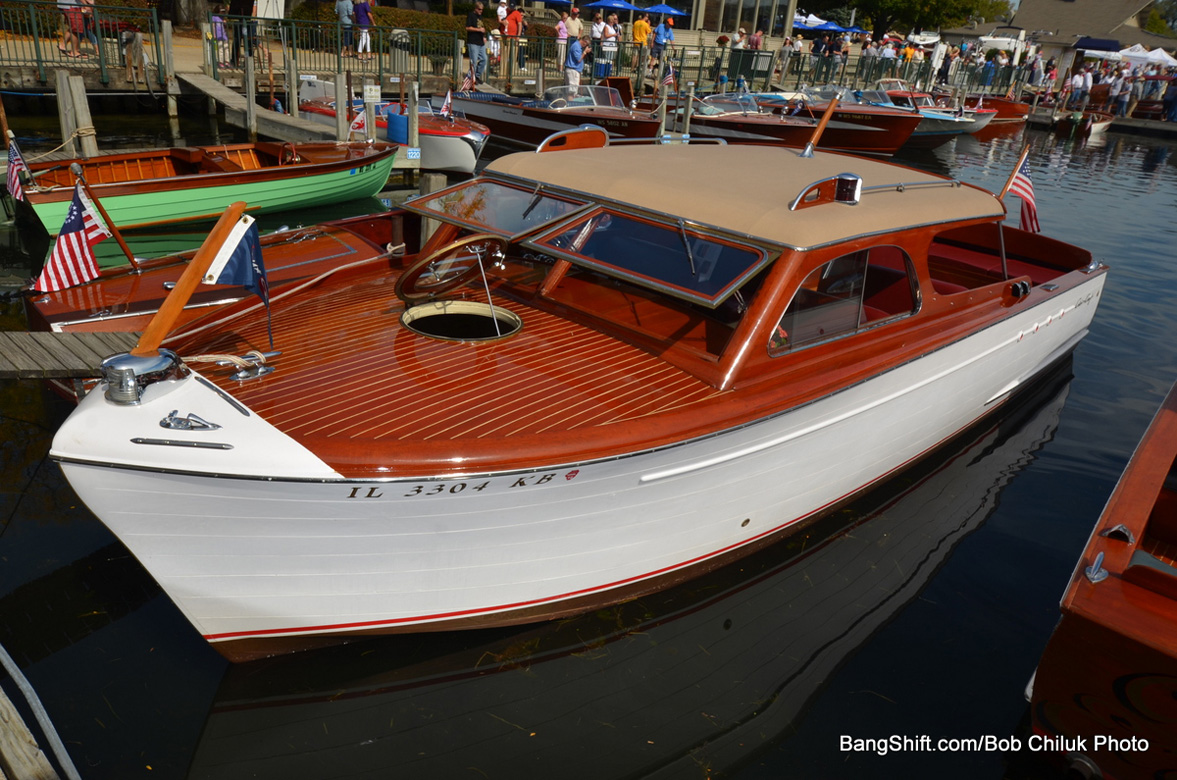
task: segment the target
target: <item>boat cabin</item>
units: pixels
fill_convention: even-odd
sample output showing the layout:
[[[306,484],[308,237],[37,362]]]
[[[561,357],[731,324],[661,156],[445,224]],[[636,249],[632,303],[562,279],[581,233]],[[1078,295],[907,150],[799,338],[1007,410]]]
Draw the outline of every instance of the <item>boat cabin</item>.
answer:
[[[410,202],[405,208],[442,223],[420,255],[471,236],[494,237],[496,263],[487,272],[487,292],[556,312],[639,345],[719,390],[780,373],[784,366],[838,353],[845,368],[875,371],[879,360],[901,360],[918,339],[934,340],[942,327],[976,317],[964,313],[986,303],[1018,300],[1068,272],[1089,266],[1092,256],[1071,246],[1003,226],[1005,207],[991,193],[959,182],[888,164],[830,154],[807,158],[792,150],[729,146],[642,148],[625,146],[506,157],[489,166],[483,176]],[[417,279],[407,301],[433,300],[447,291]],[[445,258],[428,273],[446,279],[461,262]],[[462,296],[478,298],[484,284],[471,283]],[[721,177],[702,177],[701,171],[723,171]]]

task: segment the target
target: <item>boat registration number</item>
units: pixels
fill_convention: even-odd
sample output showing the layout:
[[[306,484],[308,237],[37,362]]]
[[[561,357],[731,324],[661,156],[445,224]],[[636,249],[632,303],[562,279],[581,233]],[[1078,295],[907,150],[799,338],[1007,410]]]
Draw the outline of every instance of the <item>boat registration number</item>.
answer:
[[[350,488],[347,499],[375,499],[397,496],[406,498],[448,495],[455,495],[467,492],[481,492],[488,489],[495,490],[499,489],[512,490],[559,482],[557,477],[563,477],[563,481],[571,481],[579,474],[579,470],[575,469],[565,472],[550,472],[514,477],[491,479],[477,479],[465,481],[445,481],[413,484],[406,491],[398,493],[389,492],[388,486],[359,486]]]

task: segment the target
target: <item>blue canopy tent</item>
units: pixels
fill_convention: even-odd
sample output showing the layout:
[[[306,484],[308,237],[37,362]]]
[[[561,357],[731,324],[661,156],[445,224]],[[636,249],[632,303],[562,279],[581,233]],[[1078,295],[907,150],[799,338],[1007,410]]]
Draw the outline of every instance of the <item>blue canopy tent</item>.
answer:
[[[687,15],[687,12],[681,11],[664,3],[644,9],[647,13],[675,16],[683,16]]]
[[[810,28],[808,28],[815,31],[832,32],[842,32],[846,30],[835,23],[828,21]]]
[[[643,11],[642,9],[624,0],[598,0],[595,2],[586,4],[582,7],[589,8],[606,8],[614,10]]]

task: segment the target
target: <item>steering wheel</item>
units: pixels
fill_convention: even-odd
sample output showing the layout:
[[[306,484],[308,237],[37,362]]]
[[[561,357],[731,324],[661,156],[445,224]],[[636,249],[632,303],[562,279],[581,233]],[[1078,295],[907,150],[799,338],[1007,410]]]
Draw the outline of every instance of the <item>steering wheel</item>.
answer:
[[[503,255],[508,242],[501,237],[487,233],[480,233],[463,237],[440,248],[420,259],[401,275],[396,284],[395,293],[403,302],[412,303],[431,298],[459,285],[479,267],[479,261],[497,254]]]
[[[298,159],[298,155],[294,143],[288,141],[282,143],[279,153],[278,165],[284,165],[296,162]]]

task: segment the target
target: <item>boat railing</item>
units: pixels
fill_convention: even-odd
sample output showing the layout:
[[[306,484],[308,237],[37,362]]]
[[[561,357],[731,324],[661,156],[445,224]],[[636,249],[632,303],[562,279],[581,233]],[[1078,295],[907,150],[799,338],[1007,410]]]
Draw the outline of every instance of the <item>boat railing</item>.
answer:
[[[53,70],[61,68],[97,72],[102,85],[110,83],[112,73],[125,69],[124,49],[136,56],[135,66],[141,67],[144,59],[158,64],[163,60],[159,18],[155,8],[136,8],[110,5],[76,6],[78,17],[71,19],[57,3],[38,0],[6,0],[1,17],[5,44],[0,47],[0,66],[35,66],[39,81],[47,82]],[[146,68],[156,84],[163,85],[166,77],[160,68]],[[75,51],[71,28],[81,30]]]

